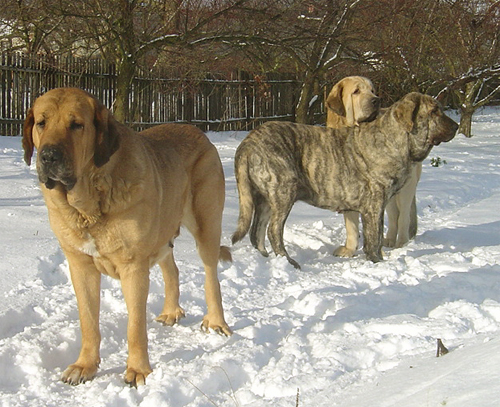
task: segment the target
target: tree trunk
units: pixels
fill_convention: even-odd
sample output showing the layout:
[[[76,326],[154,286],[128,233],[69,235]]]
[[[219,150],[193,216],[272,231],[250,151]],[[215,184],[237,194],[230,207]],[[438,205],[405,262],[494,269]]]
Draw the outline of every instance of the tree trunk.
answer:
[[[305,124],[310,124],[311,122],[310,108],[312,99],[314,94],[315,85],[315,77],[311,74],[308,73],[305,79],[302,87],[300,97],[297,105],[295,122]]]
[[[457,92],[459,98],[460,104],[460,111],[461,115],[458,133],[463,134],[467,137],[472,137],[471,129],[472,117],[475,111],[479,106],[475,105],[474,101],[476,97],[482,86],[482,80],[473,81],[467,82],[461,90]]]
[[[458,134],[463,134],[468,138],[472,137],[471,129],[472,119],[474,111],[474,109],[462,109],[461,112],[460,123],[459,125]]]
[[[135,63],[133,57],[124,57],[120,63],[118,68],[116,88],[116,96],[114,104],[114,115],[117,120],[123,123],[131,121],[129,106],[130,95],[132,82],[135,74]]]

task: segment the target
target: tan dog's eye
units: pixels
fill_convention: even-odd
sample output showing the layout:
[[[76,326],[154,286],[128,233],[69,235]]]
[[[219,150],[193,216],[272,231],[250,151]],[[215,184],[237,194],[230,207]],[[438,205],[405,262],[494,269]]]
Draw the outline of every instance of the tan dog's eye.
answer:
[[[43,130],[45,126],[46,123],[44,118],[43,120],[41,120],[38,122],[36,124],[38,128]]]
[[[355,90],[354,90],[353,94],[359,94],[360,93],[360,89],[358,88]]]
[[[75,122],[72,122],[70,126],[70,129],[73,130],[78,130],[83,128],[84,126],[83,124]]]

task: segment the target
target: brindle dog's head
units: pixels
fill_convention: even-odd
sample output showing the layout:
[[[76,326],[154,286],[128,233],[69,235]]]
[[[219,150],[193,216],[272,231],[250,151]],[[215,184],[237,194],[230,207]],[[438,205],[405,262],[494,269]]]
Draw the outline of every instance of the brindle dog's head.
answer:
[[[100,167],[107,163],[111,156],[118,148],[118,136],[115,130],[116,122],[108,110],[98,101],[85,91],[74,88],[59,88],[50,91],[37,98],[33,106],[29,111],[24,123],[23,136],[24,160],[30,166],[34,148],[37,148],[37,169],[39,180],[49,189],[53,188],[60,182],[68,191],[72,189],[83,172],[89,166]]]
[[[454,138],[459,125],[450,118],[444,114],[442,106],[434,99],[430,96],[414,92],[408,94],[390,108],[387,113],[402,127],[405,132],[409,134],[410,148],[410,154],[415,161],[422,161],[430,151],[433,146],[436,146],[443,142],[447,142]]]

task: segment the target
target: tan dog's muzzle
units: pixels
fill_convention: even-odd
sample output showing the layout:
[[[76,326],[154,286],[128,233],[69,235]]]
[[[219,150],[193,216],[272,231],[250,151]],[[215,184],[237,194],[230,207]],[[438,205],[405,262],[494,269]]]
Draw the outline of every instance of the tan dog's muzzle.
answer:
[[[57,182],[61,182],[69,192],[77,182],[73,174],[73,169],[69,159],[68,161],[63,147],[59,145],[45,145],[40,150],[38,154],[37,165],[37,170],[40,182],[44,184],[49,189],[53,189]]]
[[[363,122],[370,122],[376,119],[379,113],[381,105],[381,101],[379,97],[375,96],[371,99],[370,103],[372,104],[373,108],[371,115],[362,121]]]

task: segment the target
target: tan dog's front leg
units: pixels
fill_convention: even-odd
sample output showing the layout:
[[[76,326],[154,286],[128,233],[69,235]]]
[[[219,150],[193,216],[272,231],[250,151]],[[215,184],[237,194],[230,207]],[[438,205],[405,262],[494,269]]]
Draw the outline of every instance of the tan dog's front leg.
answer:
[[[386,207],[386,211],[388,219],[388,228],[386,236],[384,240],[384,246],[389,247],[395,247],[396,243],[397,236],[398,230],[398,220],[400,216],[399,206],[398,199],[399,195],[397,194],[390,199]]]
[[[120,276],[122,288],[128,311],[127,337],[129,354],[127,362],[127,368],[125,376],[125,382],[135,387],[145,384],[146,378],[152,371],[149,363],[148,350],[146,315],[146,310],[149,287],[149,270],[147,265],[140,267],[129,266],[124,270],[120,270]]]
[[[415,196],[417,186],[420,178],[422,163],[418,163],[413,165],[409,178],[399,192],[391,198],[386,208],[388,216],[388,231],[384,243],[385,246],[398,248],[402,247],[417,234],[417,218]]]
[[[100,361],[99,353],[100,341],[99,323],[100,291],[101,274],[96,269],[90,256],[66,252],[72,281],[77,299],[81,327],[82,343],[80,354],[76,362],[68,367],[63,373],[61,379],[64,382],[73,385],[80,384],[92,379],[96,374]]]
[[[356,251],[358,246],[359,236],[359,213],[352,211],[347,211],[343,212],[346,229],[346,241],[345,246],[340,246],[334,251],[334,255],[340,257],[353,257]]]

